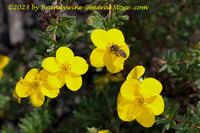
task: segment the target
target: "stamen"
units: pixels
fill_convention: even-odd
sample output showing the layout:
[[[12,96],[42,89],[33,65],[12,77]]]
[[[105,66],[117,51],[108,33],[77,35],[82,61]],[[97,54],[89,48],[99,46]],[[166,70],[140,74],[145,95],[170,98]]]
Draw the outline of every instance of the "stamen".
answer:
[[[64,72],[65,73],[69,72],[71,69],[71,65],[67,63],[65,63],[62,68],[62,69]]]
[[[144,98],[138,98],[139,103],[142,104],[144,103]]]
[[[39,82],[34,82],[34,84],[36,87],[39,86]]]

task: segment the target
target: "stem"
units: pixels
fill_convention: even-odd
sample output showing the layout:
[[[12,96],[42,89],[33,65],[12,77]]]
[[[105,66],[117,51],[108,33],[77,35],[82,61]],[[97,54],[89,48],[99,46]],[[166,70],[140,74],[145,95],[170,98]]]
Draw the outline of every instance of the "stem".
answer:
[[[62,0],[60,0],[59,5],[60,7],[62,3]]]
[[[109,22],[110,24],[110,20],[111,10],[112,4],[113,3],[109,4],[109,11],[108,16]]]
[[[184,121],[178,118],[173,118],[175,121],[183,123],[181,122],[185,122]],[[200,128],[200,126],[195,126],[197,125],[193,124],[190,126],[198,128],[199,130]],[[192,123],[188,122],[186,123],[190,124]]]
[[[58,19],[60,15],[60,13],[56,16],[56,20],[55,18],[57,25],[58,23]],[[56,42],[56,34],[53,34],[53,38]],[[51,50],[53,53],[55,45],[55,44],[54,43]],[[62,2],[62,0],[60,0],[59,3],[58,7],[59,6],[61,6]],[[54,0],[56,1],[52,2],[56,4],[57,7],[57,4],[58,0]],[[61,13],[61,10],[60,11]]]
[[[109,5],[108,15],[103,19],[107,19],[108,17],[110,23],[110,17],[111,13],[112,3],[110,4]]]
[[[183,64],[188,63],[192,61],[193,57],[189,60],[181,61],[180,61],[175,64]],[[167,61],[157,58],[153,58],[156,60],[162,64],[164,64],[162,65],[169,63]]]

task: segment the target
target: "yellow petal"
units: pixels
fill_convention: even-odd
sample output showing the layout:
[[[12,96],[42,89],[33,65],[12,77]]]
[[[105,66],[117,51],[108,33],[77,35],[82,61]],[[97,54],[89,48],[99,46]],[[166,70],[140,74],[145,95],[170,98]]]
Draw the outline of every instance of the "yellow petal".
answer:
[[[72,91],[76,91],[79,90],[82,85],[82,77],[81,76],[76,74],[71,73],[65,77],[66,86]]]
[[[129,47],[125,42],[124,44],[120,46],[120,50],[121,49],[126,53],[127,57],[126,56],[125,60],[129,57],[130,53]]]
[[[58,63],[63,64],[70,63],[74,56],[74,54],[72,50],[70,48],[66,47],[60,47],[56,52],[56,59]]]
[[[29,82],[34,82],[34,81],[37,77],[38,79],[39,73],[38,69],[34,68],[30,70],[29,70],[27,74],[26,74],[24,79]]]
[[[54,89],[59,88],[63,87],[64,83],[65,85],[65,74],[61,72],[58,72],[54,74],[49,74],[47,78],[47,81],[51,88],[56,88]]]
[[[3,72],[4,71],[0,70],[0,80],[3,76]]]
[[[23,79],[21,79],[16,85],[16,92],[19,97],[23,98],[28,96],[32,93],[33,89],[30,83],[26,81]]]
[[[106,48],[110,42],[109,39],[110,41],[109,35],[108,37],[107,31],[100,29],[95,29],[91,34],[91,39],[94,45],[98,48],[102,49],[106,49]]]
[[[32,94],[30,95],[30,99],[31,103],[34,107],[38,107],[42,106],[42,105],[44,102],[45,98],[41,91],[39,90],[34,90]]]
[[[144,79],[141,84],[141,94],[146,97],[155,96],[159,95],[162,90],[162,84],[157,80],[153,78],[146,78],[148,79]]]
[[[116,73],[119,72],[124,69],[124,61],[123,57],[114,55],[115,54],[106,53],[105,56],[105,64],[108,71],[112,73]]]
[[[137,105],[133,104],[136,103],[132,100],[127,99],[122,96],[121,93],[119,93],[117,99],[117,112],[120,119],[124,121],[131,121],[135,119],[136,118],[135,116],[138,110],[137,109]]]
[[[164,109],[164,101],[161,95],[159,95],[154,98],[153,96],[153,100],[149,105],[148,103],[148,107],[150,107],[154,114],[155,115],[161,115],[159,114],[163,113]],[[152,101],[150,100],[152,99],[148,100],[148,101]]]
[[[17,95],[16,90],[16,88],[13,92],[13,97],[15,97],[17,99],[18,103],[21,103],[21,98]]]
[[[142,105],[138,110],[137,114],[136,115],[136,121],[142,125],[142,126],[146,127],[150,127],[154,124],[155,120],[155,118],[154,114],[151,109],[144,105]]]
[[[120,30],[116,29],[110,29],[107,33],[109,37],[111,43],[112,42],[117,43],[118,47],[119,46],[123,45],[125,40],[123,34]]]
[[[56,61],[55,57],[49,57],[45,59],[44,59],[42,63],[42,66],[46,71],[54,73],[59,71],[59,67]]]
[[[104,62],[105,54],[106,50],[98,49],[100,48],[95,48],[92,52],[90,56],[90,63],[95,67],[104,67],[105,65],[105,60]]]
[[[54,98],[57,97],[60,91],[59,87],[58,89],[51,88],[47,83],[45,85],[41,87],[41,91],[43,94],[44,95],[50,98]]]
[[[0,69],[3,69],[9,62],[9,58],[7,56],[1,55],[0,56]]]
[[[138,66],[140,65],[136,66],[132,69],[127,77],[127,80],[132,79],[138,79],[144,74],[145,70],[146,69],[142,66]]]
[[[99,130],[98,133],[109,133],[111,132],[107,129],[103,129],[105,130]]]
[[[47,81],[47,78],[50,73],[43,69],[44,70],[41,70],[39,74],[40,74],[40,80],[43,81]]]
[[[71,72],[81,75],[87,72],[88,68],[88,65],[85,59],[81,57],[77,56],[76,55],[71,63]]]
[[[133,100],[136,98],[134,97],[139,95],[140,87],[140,82],[138,80],[134,79],[129,79],[131,80],[126,80],[122,85],[120,89],[120,92],[124,98],[130,99]]]

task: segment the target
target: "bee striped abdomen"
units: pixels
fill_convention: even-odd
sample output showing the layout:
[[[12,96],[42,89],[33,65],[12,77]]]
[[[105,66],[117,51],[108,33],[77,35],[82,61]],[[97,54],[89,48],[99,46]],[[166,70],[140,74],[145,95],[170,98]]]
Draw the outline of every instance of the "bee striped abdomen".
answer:
[[[119,46],[115,45],[113,45],[110,47],[110,51],[117,55],[118,56],[122,56],[120,57],[126,58],[127,56],[127,55],[124,50],[120,49]]]

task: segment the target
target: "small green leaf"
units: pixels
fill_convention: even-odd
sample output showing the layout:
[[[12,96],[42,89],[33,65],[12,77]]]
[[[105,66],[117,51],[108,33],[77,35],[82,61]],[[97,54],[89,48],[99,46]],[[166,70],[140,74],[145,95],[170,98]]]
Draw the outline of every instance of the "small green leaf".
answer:
[[[167,64],[163,65],[160,69],[159,72],[161,72],[167,69],[168,65],[169,64]]]
[[[33,29],[33,32],[39,36],[42,37],[44,35],[42,31],[37,29]]]
[[[173,73],[173,71],[169,65],[167,68],[167,70],[169,73]]]
[[[68,20],[70,21],[65,21],[58,23],[59,26],[63,26],[71,24],[72,20]]]
[[[173,119],[171,122],[171,126],[176,126],[176,123]]]
[[[125,21],[129,20],[129,16],[127,15],[123,15],[125,16],[119,16],[119,19],[123,21]]]
[[[49,49],[46,50],[47,53],[51,52],[52,49],[51,48]]]
[[[57,25],[57,23],[55,19],[51,19],[51,24],[53,25]]]
[[[47,31],[53,32],[55,30],[55,26],[51,26],[53,25],[47,27]]]
[[[169,130],[170,126],[170,122],[167,122],[165,125],[165,129],[168,130]]]
[[[200,101],[198,101],[197,106],[197,114],[200,119]]]
[[[57,43],[57,41],[52,38],[50,38],[51,43],[56,45]]]
[[[51,44],[50,42],[44,39],[43,38],[43,43],[47,45],[48,46],[52,45]]]

